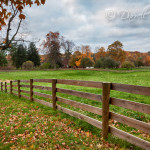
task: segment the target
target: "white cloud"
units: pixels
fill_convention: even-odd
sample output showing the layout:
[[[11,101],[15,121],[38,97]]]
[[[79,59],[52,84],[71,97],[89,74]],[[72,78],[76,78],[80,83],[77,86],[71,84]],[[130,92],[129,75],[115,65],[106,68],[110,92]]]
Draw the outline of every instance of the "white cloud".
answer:
[[[122,20],[118,13],[127,10],[132,14],[139,12],[138,13],[142,12],[147,5],[148,5],[147,1],[140,1],[132,2],[134,1],[124,0],[120,1],[120,0],[113,1],[111,0],[107,1],[103,0],[99,1],[95,0],[58,0],[60,1],[52,0],[47,0],[45,5],[37,7],[29,8],[26,11],[29,21],[28,25],[33,34],[37,36],[38,38],[43,39],[46,34],[50,31],[58,31],[64,36],[68,39],[75,41],[75,43],[80,44],[90,44],[93,48],[97,46],[105,46],[107,49],[107,46],[116,40],[119,40],[124,43],[125,47],[124,48],[125,50],[132,49],[136,49],[142,51],[147,51],[150,47],[150,45],[145,43],[148,41],[150,32],[150,27],[149,18],[142,20],[140,18],[133,20]],[[107,10],[114,10],[117,14],[117,18],[111,21],[106,18],[106,14]],[[144,46],[140,44],[143,40]]]

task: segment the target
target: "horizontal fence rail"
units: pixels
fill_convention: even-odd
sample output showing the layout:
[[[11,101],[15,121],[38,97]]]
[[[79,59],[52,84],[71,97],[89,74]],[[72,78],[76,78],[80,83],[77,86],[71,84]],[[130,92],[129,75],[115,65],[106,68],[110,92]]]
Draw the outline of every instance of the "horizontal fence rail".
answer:
[[[110,104],[121,107],[128,109],[129,109],[140,112],[145,113],[150,115],[150,105],[140,103],[134,102],[127,100],[120,99],[116,98],[110,98]]]
[[[86,111],[91,112],[98,115],[102,115],[102,109],[89,105],[77,102],[76,102],[72,100],[64,99],[66,98],[57,97],[57,101],[61,102],[62,103],[70,105],[74,107],[79,108]]]
[[[64,80],[62,79],[32,79],[28,80],[18,80],[10,81],[10,83],[5,82],[1,82],[1,88],[0,88],[2,92],[8,92],[8,87],[11,95],[13,94],[19,97],[22,97],[39,103],[52,108],[55,110],[58,110],[70,115],[71,116],[78,118],[85,121],[90,124],[102,130],[102,135],[105,140],[109,133],[144,149],[149,150],[150,148],[150,142],[147,141],[132,135],[128,133],[109,125],[109,119],[114,120],[121,123],[139,130],[141,130],[146,133],[150,134],[150,124],[122,115],[112,112],[109,109],[110,105],[121,107],[150,115],[150,105],[131,101],[112,97],[110,97],[110,91],[113,90],[123,92],[148,96],[150,96],[150,87],[138,86],[134,85],[130,85],[115,83],[107,83],[91,81]],[[57,84],[64,84],[68,85],[88,87],[102,89],[102,95],[72,90],[67,89],[57,88]],[[61,93],[65,94],[79,97],[96,101],[102,103],[102,108],[100,108],[72,100],[57,96],[57,93]],[[61,106],[56,103],[65,104],[82,110],[102,116],[102,122],[80,113]],[[37,82],[44,83],[51,83],[51,87],[47,86],[35,85],[33,84]],[[39,92],[35,92],[34,89],[49,91],[52,95]],[[35,98],[35,96],[41,97],[52,100],[52,103],[42,100],[39,98]],[[23,83],[29,83],[29,85],[21,84]],[[27,88],[30,90],[25,90],[21,88]]]
[[[102,82],[89,81],[85,81],[73,80],[67,80],[57,79],[57,83],[60,84],[73,85],[79,86],[90,87],[98,88],[102,88]]]
[[[92,94],[90,93],[82,92],[71,90],[64,89],[58,88],[57,87],[57,92],[58,92],[66,94],[75,96],[84,98],[93,100],[97,101],[101,101],[101,95]]]
[[[138,86],[134,85],[120,84],[116,83],[112,83],[111,85],[111,89],[114,90],[125,92],[136,94],[145,95],[146,96],[150,96],[150,87]]]

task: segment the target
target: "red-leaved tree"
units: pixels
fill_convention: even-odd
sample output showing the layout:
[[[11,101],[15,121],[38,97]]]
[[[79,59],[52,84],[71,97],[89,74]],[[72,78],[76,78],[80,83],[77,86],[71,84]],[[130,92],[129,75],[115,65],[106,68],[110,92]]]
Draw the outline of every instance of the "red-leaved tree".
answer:
[[[46,51],[46,53],[48,56],[49,61],[54,68],[55,69],[56,69],[56,65],[60,62],[61,58],[60,48],[61,48],[62,37],[61,37],[59,32],[49,32],[46,36],[46,40],[44,40],[42,44],[43,46]]]

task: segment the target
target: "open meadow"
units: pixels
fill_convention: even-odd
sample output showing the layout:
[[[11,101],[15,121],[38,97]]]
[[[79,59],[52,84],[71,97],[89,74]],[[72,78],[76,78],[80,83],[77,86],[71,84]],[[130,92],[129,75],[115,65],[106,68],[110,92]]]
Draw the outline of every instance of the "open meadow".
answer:
[[[134,85],[146,86],[150,86],[150,71],[144,70],[137,70],[129,72],[127,71],[109,71],[75,70],[58,70],[54,71],[27,71],[5,72],[0,72],[0,80],[4,81],[11,80],[17,80],[40,79],[68,79],[77,80],[94,81],[105,82],[118,83]],[[98,136],[101,140],[101,130],[98,129],[84,122],[69,116],[61,113],[59,120],[66,118],[74,122],[70,124],[70,125],[77,129],[77,128],[82,130],[87,133],[91,132],[90,134],[96,135],[95,141]],[[110,111],[123,115],[145,122],[150,124],[150,115],[115,106],[110,105]],[[150,105],[150,99],[148,96],[144,96],[136,94],[124,93],[126,92],[111,91],[110,95],[113,97],[119,98],[142,103]],[[128,126],[112,120],[110,123],[113,126],[145,140],[150,141],[150,135],[134,128]],[[101,108],[102,106],[101,102],[94,101],[87,99],[60,93],[57,93],[58,96],[73,100],[79,102]],[[97,88],[82,87],[67,85],[60,85],[60,84],[56,87],[61,88],[68,89],[96,94],[102,94],[102,90]],[[135,146],[117,138],[109,134],[108,142],[112,144],[119,144],[121,148],[128,149],[141,149]],[[91,113],[59,102],[57,104],[62,106],[81,113],[100,121],[102,120],[101,116]],[[6,100],[10,98],[17,102],[22,102],[15,96],[8,96],[10,95],[0,93],[2,98],[1,97],[2,104]],[[35,83],[35,85],[50,86],[51,88],[51,83]],[[47,94],[51,94],[51,91],[47,91],[35,89],[36,92],[41,92]],[[27,102],[23,99],[22,99],[26,106],[32,106],[31,102]],[[43,112],[47,109],[52,109],[45,106],[39,111]],[[43,100],[51,102],[51,99],[42,98]],[[51,116],[56,114],[51,110],[50,111]],[[34,109],[36,109],[37,104],[32,104],[35,105]],[[20,134],[26,129],[22,129],[21,133],[17,132]],[[8,103],[12,105],[10,99]],[[32,116],[36,115],[36,110]],[[114,145],[111,145],[110,148],[115,147]],[[23,88],[24,90],[28,90],[27,88]],[[94,143],[96,149],[97,144]],[[116,146],[116,150],[120,148]],[[107,146],[102,147],[105,149]],[[37,95],[35,98],[39,98]],[[34,133],[35,130],[31,131]],[[29,84],[28,82],[24,84]],[[100,147],[102,148],[100,143]],[[27,95],[29,94],[24,94]],[[90,141],[89,144],[90,146]]]

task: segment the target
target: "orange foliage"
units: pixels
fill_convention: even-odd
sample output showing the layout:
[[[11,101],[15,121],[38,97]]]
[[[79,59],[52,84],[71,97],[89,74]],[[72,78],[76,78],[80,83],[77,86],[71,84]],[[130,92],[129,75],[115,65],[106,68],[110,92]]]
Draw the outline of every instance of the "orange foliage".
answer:
[[[78,66],[79,67],[81,63],[81,59],[83,58],[87,58],[86,57],[93,61],[94,62],[92,55],[92,53],[90,48],[87,44],[87,46],[82,46],[81,49],[81,55],[79,56],[79,60],[75,62],[76,66]]]
[[[108,56],[112,57],[113,59],[120,62],[121,63],[123,63],[124,62],[126,58],[126,54],[124,50],[123,49],[123,44],[119,41],[115,41],[114,43],[108,46],[108,51],[107,52]]]
[[[42,4],[46,4],[45,3],[46,0],[10,0],[12,1],[5,0],[1,0],[0,3],[0,10],[1,8],[0,15],[0,30],[1,30],[3,25],[6,25],[5,20],[9,18],[8,17],[12,14],[11,13],[8,8],[11,5],[12,6],[14,10],[16,10],[20,12],[19,18],[21,19],[25,19],[25,15],[23,13],[23,9],[27,6],[29,5],[30,7],[34,4],[38,5],[38,6]]]
[[[141,53],[137,51],[133,52],[126,52],[126,60],[136,63],[135,62],[141,61],[142,62],[144,66],[150,66],[150,55],[147,53]]]
[[[148,55],[144,53],[143,56],[143,62],[145,66],[150,66],[150,55]]]
[[[95,54],[96,60],[96,61],[102,57],[104,57],[106,54],[105,49],[106,48],[102,47],[100,48],[99,48],[97,53]]]
[[[79,61],[81,57],[81,52],[78,51],[78,50],[74,52],[74,54],[71,56],[71,59],[70,59],[69,64],[71,66],[73,67],[73,66],[77,66],[77,65],[79,66],[79,64],[78,63],[81,63]],[[77,65],[76,64],[77,64]]]

